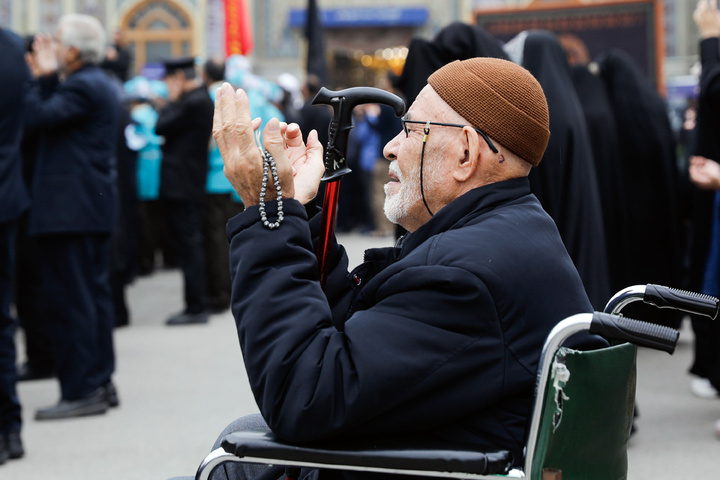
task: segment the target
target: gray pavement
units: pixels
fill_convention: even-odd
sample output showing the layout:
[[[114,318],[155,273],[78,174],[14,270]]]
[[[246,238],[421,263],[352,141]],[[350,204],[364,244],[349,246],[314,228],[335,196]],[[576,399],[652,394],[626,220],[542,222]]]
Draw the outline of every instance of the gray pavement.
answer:
[[[208,325],[166,328],[163,320],[181,307],[181,277],[175,270],[138,279],[127,291],[132,315],[131,326],[116,331],[117,372],[115,378],[122,405],[101,416],[51,422],[38,422],[33,419],[34,411],[58,401],[58,386],[54,379],[19,384],[19,394],[23,405],[25,458],[0,465],[0,479],[44,480],[125,479],[164,479],[178,475],[192,475],[221,430],[237,417],[257,411],[245,374],[232,317],[228,312],[212,317]],[[697,399],[690,394],[688,370],[692,353],[692,333],[685,324],[679,347],[674,355],[641,349],[638,360],[638,402],[640,409],[639,430],[630,443],[630,480],[661,479],[716,478],[720,469],[720,441],[714,435],[714,422],[720,418],[720,401]],[[340,239],[348,246],[351,265],[362,261],[362,247],[391,245],[391,238],[345,236]]]

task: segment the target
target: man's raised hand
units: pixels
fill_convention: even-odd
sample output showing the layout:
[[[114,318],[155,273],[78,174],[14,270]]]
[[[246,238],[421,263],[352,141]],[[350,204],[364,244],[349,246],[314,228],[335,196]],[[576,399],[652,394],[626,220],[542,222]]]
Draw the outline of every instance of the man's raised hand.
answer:
[[[225,163],[224,172],[242,200],[246,207],[258,204],[263,173],[263,161],[262,156],[255,142],[254,132],[259,128],[261,122],[259,118],[251,120],[248,97],[244,91],[240,89],[235,92],[229,84],[225,83],[217,90],[213,129],[213,135]],[[263,131],[263,147],[274,157],[278,171],[278,175],[284,198],[295,198],[302,203],[306,203],[316,195],[323,171],[322,148],[314,131],[310,133],[307,147],[303,142],[299,127],[294,124],[289,126],[272,118]],[[275,189],[267,188],[266,201],[274,200],[275,196]]]
[[[297,124],[289,124],[285,132],[285,137],[288,156],[292,164],[294,180],[295,199],[304,204],[312,200],[317,194],[321,178],[324,172],[323,153],[323,147],[319,142],[317,133],[314,129],[308,134],[307,145],[303,144],[302,133]]]

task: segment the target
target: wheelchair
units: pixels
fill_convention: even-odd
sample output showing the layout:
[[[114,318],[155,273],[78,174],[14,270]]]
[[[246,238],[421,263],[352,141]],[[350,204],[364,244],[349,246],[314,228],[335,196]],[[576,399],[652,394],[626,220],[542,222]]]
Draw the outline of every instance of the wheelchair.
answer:
[[[512,467],[515,463],[509,451],[483,452],[468,450],[438,450],[412,445],[412,440],[399,444],[389,444],[381,439],[368,444],[338,443],[295,445],[277,440],[272,433],[238,432],[227,435],[219,448],[208,455],[198,469],[195,480],[207,480],[214,469],[226,462],[258,463],[286,467],[286,478],[297,478],[301,468],[312,468],[399,475],[486,480],[509,479],[553,480],[605,480],[626,479],[628,466],[627,449],[634,414],[637,345],[673,353],[679,337],[679,331],[668,327],[623,317],[620,311],[628,304],[639,301],[661,308],[669,308],[716,318],[720,301],[716,298],[657,285],[631,286],[612,297],[602,312],[573,315],[558,323],[548,335],[539,360],[534,405],[531,413],[521,469]],[[579,351],[561,346],[567,338],[583,330],[600,336],[612,343],[609,347],[591,351]]]

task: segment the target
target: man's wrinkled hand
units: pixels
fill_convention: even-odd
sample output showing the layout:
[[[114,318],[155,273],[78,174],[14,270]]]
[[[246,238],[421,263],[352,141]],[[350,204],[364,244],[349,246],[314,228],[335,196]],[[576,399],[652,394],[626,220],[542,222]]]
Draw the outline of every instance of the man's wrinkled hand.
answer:
[[[251,119],[247,94],[241,88],[235,93],[229,84],[225,83],[217,92],[213,128],[213,135],[225,163],[224,172],[247,208],[258,203],[263,175],[263,158],[255,140],[254,132],[260,127],[261,119]],[[295,198],[303,204],[315,197],[323,171],[322,148],[318,141],[316,132],[310,134],[307,147],[303,142],[299,127],[295,124],[288,126],[276,119],[271,119],[263,131],[263,146],[273,157],[277,167],[278,177],[284,198]],[[269,174],[266,201],[274,200],[276,195],[272,177]]]
[[[301,130],[297,124],[291,124],[286,128],[285,137],[288,157],[292,164],[293,169],[294,187],[295,193],[294,198],[303,204],[305,204],[314,199],[317,194],[321,178],[324,172],[323,153],[323,148],[319,141],[317,132],[313,130],[308,134],[307,145],[303,143]]]
[[[217,142],[219,150],[224,161],[224,173],[235,189],[246,207],[257,204],[259,200],[263,169],[263,159],[255,142],[254,131],[259,125],[253,125],[250,115],[248,98],[244,91],[239,90],[235,93],[229,83],[225,83],[217,90],[213,126],[213,137]]]

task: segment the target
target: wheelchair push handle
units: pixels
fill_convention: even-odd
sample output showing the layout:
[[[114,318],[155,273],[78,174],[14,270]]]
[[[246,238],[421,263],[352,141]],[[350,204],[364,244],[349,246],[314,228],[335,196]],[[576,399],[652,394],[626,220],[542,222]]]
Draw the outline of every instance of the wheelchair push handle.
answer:
[[[667,352],[673,354],[679,337],[679,331],[665,326],[599,312],[594,312],[589,331],[610,340],[626,341],[637,345]]]
[[[715,319],[720,308],[720,301],[717,297],[677,289],[658,285],[648,284],[645,289],[643,300],[646,303],[651,304],[659,308],[670,308],[705,316]]]

